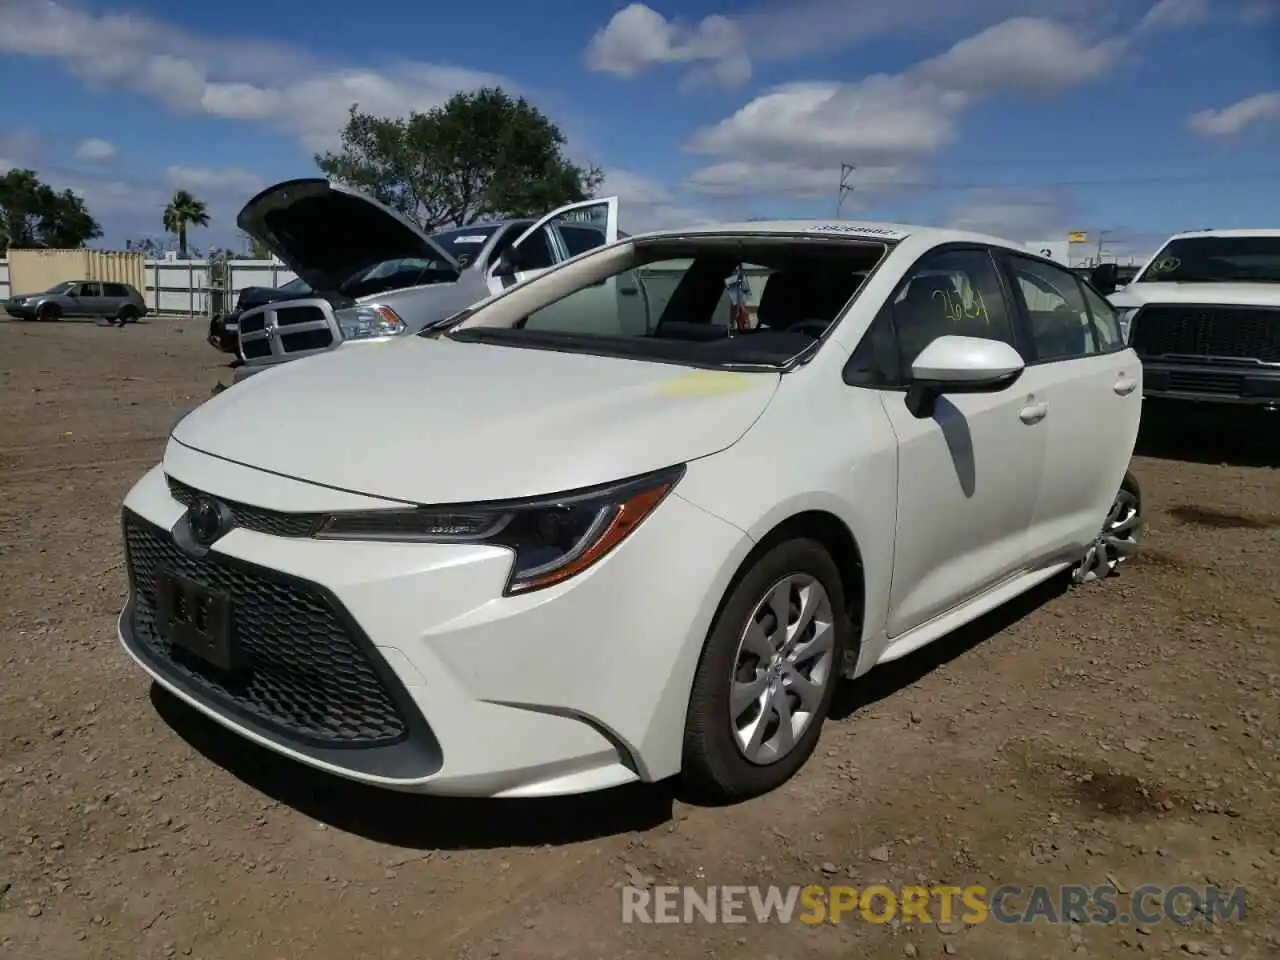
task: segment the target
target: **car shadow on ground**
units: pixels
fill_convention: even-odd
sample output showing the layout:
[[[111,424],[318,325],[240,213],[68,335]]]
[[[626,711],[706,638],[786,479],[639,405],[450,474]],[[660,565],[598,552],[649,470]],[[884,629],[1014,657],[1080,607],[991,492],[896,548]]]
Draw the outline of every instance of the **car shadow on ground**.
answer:
[[[674,800],[703,805],[703,798],[685,793],[676,778],[657,784],[636,784],[583,795],[540,799],[495,800],[429,797],[369,787],[300,764],[235,735],[153,683],[150,698],[160,718],[197,752],[259,792],[322,823],[379,842],[410,849],[478,849],[566,844],[654,828],[672,820]],[[830,715],[835,722],[848,719],[858,711],[886,699],[1007,628],[1068,589],[1066,576],[1055,578],[909,656],[877,668],[858,680],[841,682]]]
[[[847,720],[859,711],[886,699],[922,679],[936,669],[958,658],[1034,612],[1043,605],[1065,593],[1071,584],[1066,574],[1051,579],[977,619],[909,655],[876,667],[856,680],[844,682],[836,691],[830,714],[832,721]]]
[[[319,771],[273,753],[226,730],[153,683],[150,698],[160,717],[197,752],[256,790],[312,818],[336,828],[379,842],[407,848],[451,850],[556,845],[589,840],[656,827],[672,819],[674,794],[672,784],[636,784],[583,795],[542,799],[493,800],[429,797],[370,787]]]
[[[1280,412],[1230,409],[1226,411],[1144,411],[1135,453],[1140,456],[1176,461],[1216,465],[1267,467],[1280,466]]]

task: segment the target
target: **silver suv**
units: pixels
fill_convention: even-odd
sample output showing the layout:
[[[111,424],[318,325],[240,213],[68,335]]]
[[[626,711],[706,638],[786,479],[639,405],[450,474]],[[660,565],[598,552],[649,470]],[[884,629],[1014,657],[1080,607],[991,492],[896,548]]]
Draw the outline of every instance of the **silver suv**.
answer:
[[[92,318],[121,325],[138,320],[149,312],[144,300],[136,288],[126,283],[95,281],[65,281],[41,293],[13,295],[3,303],[5,312],[14,319],[27,320],[55,321],[64,318]]]
[[[273,185],[249,201],[237,218],[239,228],[267,247],[316,292],[314,296],[268,304],[240,315],[239,337],[242,364],[235,369],[234,383],[274,365],[330,350],[413,334],[518,282],[540,274],[560,262],[619,238],[617,197],[586,200],[558,208],[542,218],[489,222],[428,234],[405,217],[358,191],[323,179],[299,179]]]

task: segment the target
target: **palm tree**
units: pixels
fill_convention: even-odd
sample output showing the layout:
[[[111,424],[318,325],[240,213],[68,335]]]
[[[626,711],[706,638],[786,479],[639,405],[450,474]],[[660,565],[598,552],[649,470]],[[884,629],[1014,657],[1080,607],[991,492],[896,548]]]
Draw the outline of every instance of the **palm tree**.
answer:
[[[205,203],[197,199],[185,189],[178,189],[163,212],[163,223],[165,230],[179,237],[179,257],[187,260],[188,252],[187,230],[189,225],[208,227],[209,219]]]

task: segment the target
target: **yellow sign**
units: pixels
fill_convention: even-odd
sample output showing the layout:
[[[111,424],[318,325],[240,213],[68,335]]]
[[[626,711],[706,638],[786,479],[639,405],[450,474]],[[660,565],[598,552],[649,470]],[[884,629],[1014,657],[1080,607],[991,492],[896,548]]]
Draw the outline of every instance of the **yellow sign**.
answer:
[[[1087,233],[1083,231],[1073,231],[1068,233],[1068,241],[1071,243],[1082,243],[1087,242]]]

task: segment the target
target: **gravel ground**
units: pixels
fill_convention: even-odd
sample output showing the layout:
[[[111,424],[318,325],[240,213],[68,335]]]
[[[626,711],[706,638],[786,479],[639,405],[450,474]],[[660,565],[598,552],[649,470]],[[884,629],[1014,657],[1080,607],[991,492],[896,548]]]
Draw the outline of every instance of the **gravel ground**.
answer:
[[[1024,958],[1216,955],[1273,960],[1280,955],[1280,585],[1280,487],[1275,420],[1229,432],[1177,423],[1146,439],[1134,466],[1149,504],[1145,551],[1121,576],[1091,588],[1050,586],[908,659],[846,686],[813,760],[791,784],[769,796],[732,808],[693,807],[662,785],[552,802],[456,802],[382,794],[316,775],[240,742],[155,690],[117,646],[114,623],[125,593],[117,509],[127,489],[158,456],[172,418],[230,378],[195,322],[160,321],[120,329],[0,322],[0,786],[0,954],[29,959],[190,957],[238,960],[470,957],[570,958],[655,957],[773,958],[924,957]],[[872,922],[623,925],[622,884],[877,884],[1112,885],[1127,893],[1143,884],[1245,887],[1244,922],[1040,924]]]

